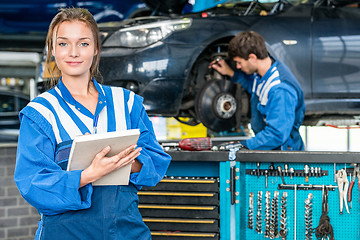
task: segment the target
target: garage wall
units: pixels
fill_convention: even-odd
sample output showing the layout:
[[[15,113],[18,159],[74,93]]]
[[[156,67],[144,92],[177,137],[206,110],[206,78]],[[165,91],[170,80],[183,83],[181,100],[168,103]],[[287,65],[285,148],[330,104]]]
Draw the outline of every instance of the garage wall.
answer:
[[[37,227],[37,223],[40,217],[36,210],[25,201],[18,192],[16,185],[13,179],[14,175],[15,160],[16,154],[16,144],[9,144],[0,146],[0,239],[15,240],[33,240],[34,238]]]

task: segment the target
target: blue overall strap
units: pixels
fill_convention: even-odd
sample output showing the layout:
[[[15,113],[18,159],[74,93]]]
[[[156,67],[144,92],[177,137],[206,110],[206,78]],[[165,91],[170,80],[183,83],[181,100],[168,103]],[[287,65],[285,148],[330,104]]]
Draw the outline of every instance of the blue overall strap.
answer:
[[[68,141],[61,142],[61,143],[57,145],[56,149],[56,153],[55,162],[63,169],[61,170],[66,170],[67,168],[68,161],[72,144],[73,141],[72,140],[68,140]]]

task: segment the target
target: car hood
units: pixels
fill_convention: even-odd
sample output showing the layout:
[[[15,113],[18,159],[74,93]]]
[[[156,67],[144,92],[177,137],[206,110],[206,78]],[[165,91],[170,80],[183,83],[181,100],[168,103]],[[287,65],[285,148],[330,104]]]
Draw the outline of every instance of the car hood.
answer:
[[[181,14],[188,0],[142,0],[145,4],[153,10],[160,14]]]
[[[344,6],[346,5],[360,2],[359,0],[332,0],[330,1],[333,5],[338,6]]]
[[[116,31],[120,29],[135,26],[141,25],[158,21],[168,20],[172,18],[168,16],[146,16],[144,17],[139,17],[116,22],[112,22],[100,23],[98,25],[100,32],[107,32]]]
[[[181,14],[185,6],[189,1],[190,0],[142,0],[146,5],[157,13],[162,14]],[[331,4],[335,6],[342,6],[350,4],[359,2],[359,0],[328,0],[328,4]],[[218,0],[218,3],[221,4],[227,2],[231,3],[248,2],[252,0],[234,0],[224,1]],[[259,0],[259,2],[263,3],[270,2],[276,2],[276,0]],[[307,3],[305,2],[312,3],[313,3],[317,0],[303,0],[298,2]],[[215,5],[208,3],[210,4],[204,4],[209,6],[210,7]],[[289,1],[292,2],[297,2],[295,1]]]

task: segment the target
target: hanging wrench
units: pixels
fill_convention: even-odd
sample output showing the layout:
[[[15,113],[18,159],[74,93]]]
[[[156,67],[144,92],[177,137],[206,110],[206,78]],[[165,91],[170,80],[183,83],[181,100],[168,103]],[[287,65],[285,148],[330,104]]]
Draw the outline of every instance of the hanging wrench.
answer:
[[[344,201],[345,202],[345,206],[348,213],[350,214],[347,201],[347,195],[349,186],[349,182],[347,178],[347,174],[345,169],[340,169],[336,175],[337,182],[339,191],[340,209],[340,214],[342,214]]]

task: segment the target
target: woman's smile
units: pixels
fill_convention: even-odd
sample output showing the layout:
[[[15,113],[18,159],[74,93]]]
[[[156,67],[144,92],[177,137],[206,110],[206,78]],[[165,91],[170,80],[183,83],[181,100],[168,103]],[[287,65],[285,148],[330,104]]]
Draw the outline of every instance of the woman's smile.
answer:
[[[65,61],[68,65],[76,67],[77,66],[81,65],[82,63],[82,61]]]

